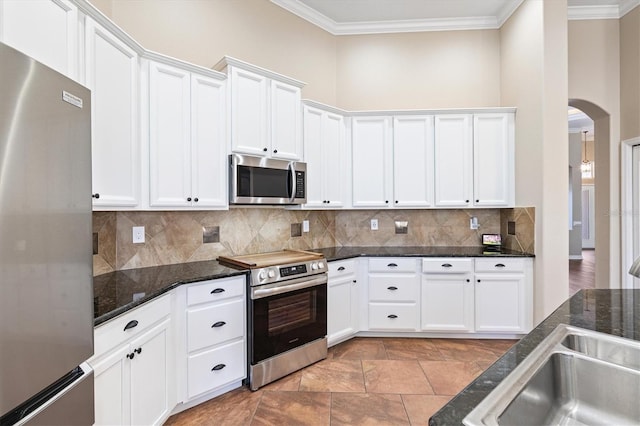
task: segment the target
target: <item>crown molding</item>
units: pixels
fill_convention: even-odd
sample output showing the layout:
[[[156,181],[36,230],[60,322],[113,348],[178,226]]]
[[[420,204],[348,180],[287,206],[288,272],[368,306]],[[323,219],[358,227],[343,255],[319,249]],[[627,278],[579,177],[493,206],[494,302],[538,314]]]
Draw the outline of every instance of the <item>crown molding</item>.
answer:
[[[640,0],[621,0],[619,8],[619,13],[620,17],[622,17],[628,13],[636,7],[640,5]]]
[[[498,28],[500,28],[520,6],[525,0],[516,0],[518,1],[507,2],[506,6],[500,11],[497,16]]]
[[[621,0],[619,5],[599,6],[576,6],[568,7],[568,20],[585,20],[608,19],[620,19],[636,7],[640,5],[640,0]]]

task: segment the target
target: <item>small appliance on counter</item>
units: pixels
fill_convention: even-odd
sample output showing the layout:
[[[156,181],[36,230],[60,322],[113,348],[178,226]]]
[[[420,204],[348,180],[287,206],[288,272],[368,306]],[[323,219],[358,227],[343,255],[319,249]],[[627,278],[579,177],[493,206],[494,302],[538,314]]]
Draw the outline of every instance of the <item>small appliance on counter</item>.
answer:
[[[327,262],[321,254],[298,250],[283,250],[272,252],[229,257],[221,256],[216,260],[225,265],[251,271],[248,286],[248,380],[250,389],[255,390],[282,377],[327,357]]]
[[[488,252],[490,253],[497,252],[501,252],[502,243],[501,234],[482,234],[482,244],[484,252]]]

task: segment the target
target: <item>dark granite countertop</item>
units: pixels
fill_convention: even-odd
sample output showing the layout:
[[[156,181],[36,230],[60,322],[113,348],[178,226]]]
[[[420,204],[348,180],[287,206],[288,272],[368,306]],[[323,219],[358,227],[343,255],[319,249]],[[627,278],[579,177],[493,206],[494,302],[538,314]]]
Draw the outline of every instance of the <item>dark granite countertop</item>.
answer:
[[[314,249],[311,251],[322,253],[328,261],[332,261],[364,256],[369,257],[534,257],[534,255],[506,249],[502,249],[498,251],[488,251],[480,246],[473,246],[469,247],[461,246],[394,246],[390,247],[370,246],[351,246],[347,247],[333,247]]]
[[[566,324],[628,338],[640,341],[640,290],[581,290],[564,303],[537,327],[524,337],[483,373],[439,411],[430,418],[429,426],[450,425],[460,425],[465,417],[521,362],[536,348],[538,344],[560,324]]]
[[[123,270],[100,275],[94,277],[94,325],[96,326],[113,318],[143,303],[161,295],[182,284],[206,280],[246,274],[248,272],[223,266],[216,261],[201,261],[187,263]]]
[[[246,274],[246,271],[226,267],[215,261],[196,262],[123,270],[100,275],[94,277],[94,326],[99,325],[182,284],[237,275]],[[485,253],[482,247],[374,247],[331,247],[312,250],[323,254],[327,260],[332,261],[364,256],[379,257],[395,256],[400,257],[470,257],[503,256],[532,257],[532,255],[506,250],[494,253]]]

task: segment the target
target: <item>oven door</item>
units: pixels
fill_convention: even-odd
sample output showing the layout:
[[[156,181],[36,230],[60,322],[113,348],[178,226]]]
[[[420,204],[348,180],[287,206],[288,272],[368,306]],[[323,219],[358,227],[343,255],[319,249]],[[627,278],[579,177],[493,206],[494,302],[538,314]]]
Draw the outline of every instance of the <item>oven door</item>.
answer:
[[[252,287],[250,305],[250,363],[254,365],[264,360],[315,340],[326,336],[327,330],[327,274],[320,274],[312,277],[308,277],[256,287]]]

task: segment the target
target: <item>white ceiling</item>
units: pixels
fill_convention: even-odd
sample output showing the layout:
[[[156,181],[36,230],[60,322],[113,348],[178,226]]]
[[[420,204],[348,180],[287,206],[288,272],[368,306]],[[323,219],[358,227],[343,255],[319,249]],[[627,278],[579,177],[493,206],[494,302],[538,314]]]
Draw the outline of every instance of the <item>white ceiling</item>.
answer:
[[[524,0],[270,0],[274,3],[335,35],[425,31],[483,29],[498,29]],[[640,4],[640,0],[568,0],[568,11],[569,19],[617,19]]]

